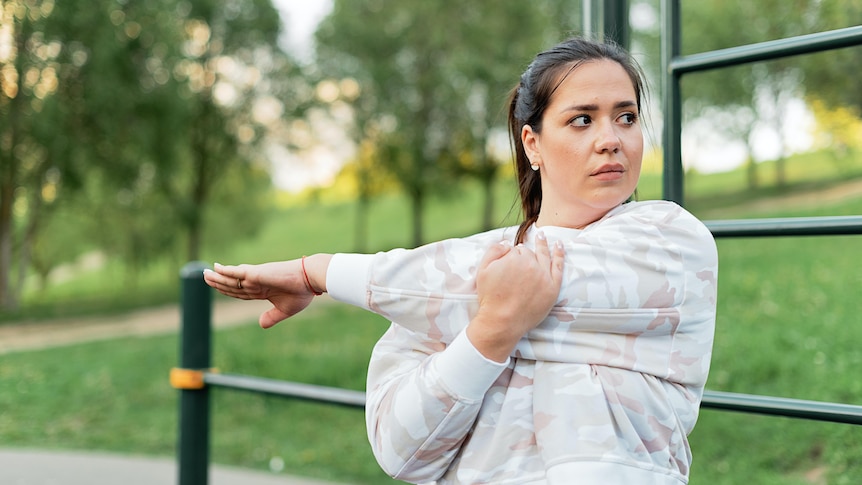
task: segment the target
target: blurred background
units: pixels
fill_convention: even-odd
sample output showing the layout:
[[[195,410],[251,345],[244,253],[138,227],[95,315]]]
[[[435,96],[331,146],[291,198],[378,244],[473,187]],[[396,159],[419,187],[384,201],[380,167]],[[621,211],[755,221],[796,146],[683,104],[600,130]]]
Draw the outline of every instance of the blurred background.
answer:
[[[85,3],[48,0],[0,0],[0,325],[35,325],[58,318],[116,315],[178,302],[178,271],[187,261],[260,262],[319,252],[381,251],[518,223],[518,209],[505,124],[507,94],[536,53],[571,35],[596,35],[589,10],[600,2],[568,0],[469,2],[450,0],[91,0]],[[703,219],[862,214],[862,46],[688,75],[683,80],[683,155],[687,208]],[[862,403],[862,383],[852,377],[862,363],[857,343],[862,335],[858,239],[838,238],[721,242],[719,327],[710,388]],[[0,444],[113,450],[171,456],[174,447],[175,401],[164,374],[175,361],[175,336],[117,340],[53,350],[0,354]],[[217,404],[214,461],[362,483],[385,483],[366,448],[360,414],[320,415],[334,411],[256,398],[223,397]],[[692,483],[850,483],[862,473],[862,436],[856,428],[706,413],[692,438],[696,452]],[[373,317],[322,306],[306,319],[262,336],[257,328],[226,330],[216,341],[215,359],[229,369],[362,390],[369,348],[387,325]],[[857,0],[703,0],[681,3],[682,55],[861,25],[862,4]],[[645,70],[651,87],[644,119],[647,147],[639,199],[662,196],[660,0],[629,1],[630,49]],[[293,412],[306,417],[307,435],[269,421],[293,422]],[[56,385],[61,379],[69,385],[60,404]],[[297,369],[312,359],[320,367]]]

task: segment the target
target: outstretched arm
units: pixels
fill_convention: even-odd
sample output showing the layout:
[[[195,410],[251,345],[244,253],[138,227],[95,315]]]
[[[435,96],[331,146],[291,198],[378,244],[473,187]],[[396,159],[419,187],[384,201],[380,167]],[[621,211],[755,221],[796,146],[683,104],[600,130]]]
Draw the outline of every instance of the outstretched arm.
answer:
[[[269,328],[305,309],[311,302],[315,295],[326,291],[326,272],[331,258],[330,254],[318,254],[302,259],[267,263],[255,265],[245,264],[234,266],[227,266],[216,263],[213,270],[204,270],[204,278],[207,284],[226,296],[247,300],[259,299],[268,300],[273,304],[273,308],[262,314],[259,320],[261,328]]]

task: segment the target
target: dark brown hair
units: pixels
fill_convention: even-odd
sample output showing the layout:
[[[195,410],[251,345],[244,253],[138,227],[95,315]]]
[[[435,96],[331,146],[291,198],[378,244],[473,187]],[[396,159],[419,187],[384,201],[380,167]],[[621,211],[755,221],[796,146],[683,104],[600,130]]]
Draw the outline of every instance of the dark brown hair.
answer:
[[[621,47],[612,43],[601,43],[581,38],[570,38],[545,51],[538,54],[521,76],[519,84],[513,89],[510,97],[508,121],[516,174],[518,182],[523,219],[516,236],[516,242],[522,242],[529,228],[538,218],[542,200],[542,191],[539,173],[532,170],[521,139],[521,133],[524,126],[529,124],[536,133],[541,133],[543,115],[555,91],[571,72],[585,62],[604,59],[616,62],[622,66],[631,79],[635,92],[637,105],[639,112],[641,107],[641,94],[644,89],[644,77],[640,68],[631,56]]]

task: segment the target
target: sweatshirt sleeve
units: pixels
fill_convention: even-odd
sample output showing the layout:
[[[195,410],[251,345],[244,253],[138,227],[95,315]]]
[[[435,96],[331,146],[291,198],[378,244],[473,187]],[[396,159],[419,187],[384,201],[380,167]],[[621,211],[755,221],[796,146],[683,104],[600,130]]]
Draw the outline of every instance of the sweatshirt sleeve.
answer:
[[[368,310],[368,293],[367,289],[371,266],[375,256],[366,254],[354,254],[336,253],[332,258],[327,269],[326,282],[327,291],[331,297],[341,302],[349,304]]]
[[[326,277],[327,292],[333,299],[369,310],[410,329],[428,335],[436,335],[446,343],[451,342],[464,328],[478,308],[475,281],[475,274],[479,263],[490,245],[501,241],[506,237],[503,229],[460,239],[451,239],[432,243],[413,249],[396,249],[371,255],[337,253],[331,258]],[[437,328],[441,315],[448,323],[442,327]]]
[[[448,346],[398,325],[392,325],[374,348],[368,373],[366,415],[368,436],[377,461],[386,472],[396,478],[416,483],[436,480],[448,469],[477,418],[485,394],[507,365],[488,360],[477,351],[463,332]]]

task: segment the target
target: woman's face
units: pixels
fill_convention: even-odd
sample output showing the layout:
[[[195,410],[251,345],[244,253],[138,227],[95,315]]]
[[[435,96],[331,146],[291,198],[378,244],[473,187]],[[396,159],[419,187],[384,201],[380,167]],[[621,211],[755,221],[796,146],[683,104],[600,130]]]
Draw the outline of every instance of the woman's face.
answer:
[[[633,194],[639,179],[643,150],[643,141],[634,86],[624,68],[612,60],[597,60],[583,63],[568,74],[552,96],[542,119],[541,133],[537,133],[528,125],[523,128],[522,139],[526,153],[532,164],[539,165],[542,191],[542,203],[537,225],[549,225],[580,228],[597,220],[613,208],[625,201]]]

